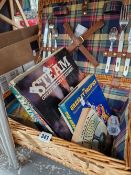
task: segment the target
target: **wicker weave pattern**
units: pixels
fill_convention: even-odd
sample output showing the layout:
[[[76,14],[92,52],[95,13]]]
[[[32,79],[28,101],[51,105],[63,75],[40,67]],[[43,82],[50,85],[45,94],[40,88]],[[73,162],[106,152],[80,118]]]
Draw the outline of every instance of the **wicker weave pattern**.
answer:
[[[89,175],[119,175],[131,175],[131,172],[129,168],[125,166],[125,162],[123,161],[118,160],[105,156],[102,154],[93,150],[88,149],[80,146],[76,144],[69,142],[63,140],[55,137],[53,137],[51,142],[47,143],[42,143],[38,138],[38,134],[39,136],[40,132],[22,125],[10,119],[10,126],[11,126],[15,142],[23,146],[25,146],[34,151],[40,154],[60,163],[70,168]]]
[[[34,151],[40,154],[60,163],[70,168],[89,175],[121,175],[131,175],[131,163],[131,154],[130,150],[131,146],[131,139],[130,135],[131,131],[131,112],[129,112],[129,116],[128,133],[126,141],[126,161],[123,161],[116,159],[111,158],[104,155],[103,154],[93,150],[82,147],[79,145],[54,137],[53,137],[51,142],[47,143],[46,143],[41,142],[38,138],[38,134],[39,136],[40,132],[22,125],[10,119],[10,124],[13,134],[15,142],[23,146],[25,146]],[[102,75],[101,76],[97,76],[97,78],[100,84],[103,85],[107,84],[112,85],[110,84],[111,80],[111,77],[108,79]],[[130,84],[128,81],[124,84],[124,88],[128,88]],[[123,85],[119,84],[119,87],[122,89]],[[131,105],[129,105],[129,111],[131,111]]]

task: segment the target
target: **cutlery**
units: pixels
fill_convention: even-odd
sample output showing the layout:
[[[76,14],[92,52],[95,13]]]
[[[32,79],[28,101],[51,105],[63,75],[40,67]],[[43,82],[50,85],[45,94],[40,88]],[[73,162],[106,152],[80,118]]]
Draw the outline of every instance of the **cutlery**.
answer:
[[[119,41],[118,48],[118,52],[122,52],[124,40],[125,30],[129,22],[128,13],[128,5],[122,5],[120,16],[120,21],[119,22],[121,29],[121,31]],[[118,72],[120,68],[121,58],[122,57],[117,57],[116,61],[115,70],[117,72]]]
[[[130,62],[130,58],[126,58],[125,63],[123,75],[126,76],[127,76],[129,70]],[[127,53],[131,53],[131,28],[128,36],[128,48]]]
[[[49,27],[49,34],[48,47],[49,51],[48,52],[48,57],[51,53],[52,42],[52,38],[56,39],[55,40],[54,47],[56,51],[57,47],[57,42],[58,32],[54,25],[55,24],[50,24]]]
[[[47,18],[45,25],[43,37],[43,44],[44,50],[42,56],[43,59],[47,58],[46,57],[46,50],[48,38],[49,32],[49,19],[50,19],[52,15],[49,15]]]
[[[55,40],[55,42],[54,47],[56,51],[57,48],[57,44],[58,32],[57,27],[56,29],[55,25],[52,31],[52,36]]]
[[[52,55],[51,54],[52,40],[52,28],[51,27],[53,26],[49,25],[49,29],[48,42],[48,56]]]
[[[44,49],[43,54],[43,59],[46,58],[46,52],[45,48],[47,47],[47,43],[48,33],[48,29],[49,27],[48,18],[45,25],[45,28],[43,38],[43,45]]]
[[[113,45],[117,38],[118,32],[117,28],[116,27],[112,27],[109,33],[109,39],[111,43],[110,46],[109,51],[113,51]],[[105,71],[105,73],[108,73],[109,71],[111,61],[111,57],[108,57],[107,60]]]

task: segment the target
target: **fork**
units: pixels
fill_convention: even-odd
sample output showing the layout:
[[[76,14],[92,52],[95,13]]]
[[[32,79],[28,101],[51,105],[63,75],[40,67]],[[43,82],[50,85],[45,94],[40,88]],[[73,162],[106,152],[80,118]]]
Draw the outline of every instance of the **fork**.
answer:
[[[129,22],[128,13],[128,5],[122,5],[120,16],[120,19],[119,24],[121,28],[121,33],[120,34],[118,48],[118,52],[122,52],[123,48],[124,39],[125,31],[125,30]],[[116,61],[115,70],[117,72],[118,72],[120,68],[121,58],[122,57],[117,57]]]
[[[109,39],[111,43],[110,46],[109,51],[113,51],[113,45],[117,38],[118,31],[116,27],[112,27],[109,33]],[[111,57],[107,57],[107,61],[105,71],[105,73],[108,73],[111,61]]]

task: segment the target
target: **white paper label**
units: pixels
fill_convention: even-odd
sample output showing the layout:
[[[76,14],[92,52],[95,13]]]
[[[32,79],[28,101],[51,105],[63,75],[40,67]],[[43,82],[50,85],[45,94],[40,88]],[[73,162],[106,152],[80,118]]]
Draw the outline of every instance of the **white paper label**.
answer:
[[[52,134],[47,133],[43,131],[44,132],[41,132],[40,136],[39,134],[39,139],[44,142],[49,142],[51,140],[52,136]]]
[[[24,72],[25,71],[26,71],[31,68],[35,65],[35,62],[33,61],[31,61],[23,65]]]

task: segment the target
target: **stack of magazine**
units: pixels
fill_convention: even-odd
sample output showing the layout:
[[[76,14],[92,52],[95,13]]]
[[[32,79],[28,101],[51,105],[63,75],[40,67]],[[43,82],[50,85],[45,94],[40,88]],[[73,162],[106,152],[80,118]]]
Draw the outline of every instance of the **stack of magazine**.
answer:
[[[107,131],[107,121],[111,114],[108,104],[103,94],[95,75],[92,75],[84,77],[80,71],[75,63],[71,54],[69,54],[66,48],[61,48],[56,52],[49,57],[39,63],[26,72],[18,76],[10,82],[10,88],[25,109],[31,117],[36,119],[42,125],[44,130],[53,134],[54,135],[66,140],[72,141],[83,145],[84,146],[101,151],[105,149],[106,151],[106,140],[109,139],[109,135]]]

